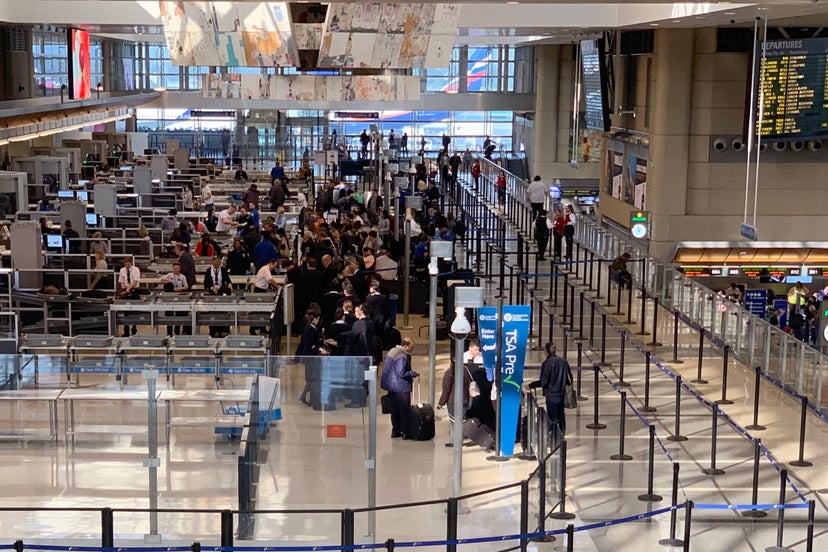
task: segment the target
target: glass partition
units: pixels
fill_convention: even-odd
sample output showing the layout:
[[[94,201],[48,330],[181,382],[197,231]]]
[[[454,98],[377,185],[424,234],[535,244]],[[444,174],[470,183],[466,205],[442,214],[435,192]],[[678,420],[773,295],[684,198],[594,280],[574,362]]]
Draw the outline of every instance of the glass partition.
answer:
[[[639,245],[602,227],[597,222],[582,216],[576,230],[576,240],[602,258],[611,259],[625,250],[631,254],[630,271],[634,279],[646,290],[649,297],[659,297],[663,306],[677,311],[691,323],[709,332],[716,339],[730,346],[731,355],[747,366],[761,365],[767,374],[795,394],[806,395],[814,406],[821,411],[826,407],[822,385],[825,362],[824,355],[803,341],[747,311],[739,303],[734,303],[681,273],[673,264],[661,262],[649,256]]]

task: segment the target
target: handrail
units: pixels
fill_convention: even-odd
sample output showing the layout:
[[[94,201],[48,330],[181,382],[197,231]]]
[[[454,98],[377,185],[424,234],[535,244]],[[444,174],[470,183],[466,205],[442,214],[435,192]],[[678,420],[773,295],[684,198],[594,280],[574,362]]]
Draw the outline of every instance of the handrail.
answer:
[[[716,292],[681,273],[675,265],[658,260],[642,250],[639,244],[604,228],[590,218],[580,217],[576,238],[609,260],[624,251],[630,252],[633,260],[645,259],[648,271],[635,275],[650,296],[660,298],[660,305],[672,313],[678,312],[686,322],[703,330],[720,349],[727,342],[736,358],[748,366],[763,364],[769,380],[782,390],[795,396],[809,396],[809,406],[828,422],[828,405],[822,391],[822,382],[827,376],[828,356],[747,310],[741,305],[727,300]],[[776,356],[772,354],[773,347],[765,344],[762,359],[755,358],[756,340],[764,340],[763,343],[778,341]],[[792,348],[797,351],[795,366],[791,367],[785,353]],[[717,315],[714,311],[714,303],[721,308],[723,322],[717,323]],[[736,323],[728,326],[729,316],[736,316]],[[805,366],[805,355],[810,355],[811,365]],[[806,381],[806,372],[810,366],[811,377]],[[714,300],[707,309],[708,297]],[[689,306],[689,313],[685,307],[685,301]],[[641,272],[636,265],[634,272]]]

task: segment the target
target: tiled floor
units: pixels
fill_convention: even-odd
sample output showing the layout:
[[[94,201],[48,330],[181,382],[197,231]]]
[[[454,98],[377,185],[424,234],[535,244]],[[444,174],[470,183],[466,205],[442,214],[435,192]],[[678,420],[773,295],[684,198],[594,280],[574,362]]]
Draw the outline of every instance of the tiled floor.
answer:
[[[717,466],[726,472],[713,478],[700,472],[711,464],[711,409],[685,389],[681,394],[681,432],[689,440],[673,443],[676,388],[673,378],[652,363],[649,402],[657,411],[643,414],[644,356],[629,343],[626,348],[624,381],[628,382],[624,442],[629,461],[610,460],[619,450],[621,398],[607,381],[618,382],[620,337],[610,328],[607,334],[606,361],[598,384],[599,420],[608,428],[591,431],[594,403],[591,359],[600,358],[600,328],[591,347],[584,343],[582,394],[588,398],[568,417],[567,510],[576,513],[574,521],[547,519],[546,529],[563,529],[568,522],[578,527],[646,513],[669,505],[673,461],[680,463],[679,502],[720,505],[751,503],[754,451],[752,442],[721,418],[718,423]],[[301,371],[282,372],[284,419],[274,425],[264,445],[267,456],[260,470],[257,508],[275,510],[359,508],[367,504],[367,410],[352,409],[317,413],[294,400],[304,380]],[[145,508],[148,504],[148,470],[141,464],[147,453],[146,435],[108,434],[79,437],[74,447],[32,441],[0,443],[1,507],[82,507]],[[236,507],[236,444],[205,429],[176,428],[169,444],[161,443],[158,506],[164,508],[217,510]],[[446,448],[448,421],[439,419],[436,440],[425,442],[391,440],[388,416],[379,416],[376,501],[379,505],[447,498],[452,490],[452,449]],[[730,509],[694,509],[691,538],[692,550],[719,551],[763,550],[776,542],[776,512],[755,522]],[[99,538],[100,512],[4,512],[0,519],[0,544],[19,538],[62,543]],[[276,544],[318,545],[339,543],[341,518],[335,512],[319,514],[272,513],[259,515],[254,538]],[[619,551],[658,550],[669,532],[669,513],[575,533],[574,550]],[[798,458],[799,405],[763,382],[760,421],[768,430],[753,433],[778,463],[787,463]],[[808,416],[805,457],[816,465],[808,468],[789,468],[791,481],[805,498],[817,500],[815,551],[828,550],[823,493],[828,487],[826,427],[812,415]],[[519,532],[520,491],[515,487],[463,502],[459,524],[461,538]],[[445,537],[445,506],[438,504],[377,513],[375,541],[439,540]],[[705,350],[703,372],[708,385],[687,383],[696,375],[696,339],[691,331],[681,331],[678,358],[685,362],[673,365],[670,345],[652,348],[655,357],[708,402],[720,398],[722,358],[711,346]],[[493,463],[479,447],[464,448],[463,492],[472,492],[519,481],[535,469],[537,463],[515,459]],[[165,544],[218,543],[218,513],[160,513],[159,530]],[[729,363],[728,397],[735,403],[720,408],[740,428],[752,422],[753,377],[741,364]],[[78,405],[78,424],[103,423],[136,426],[146,424],[146,403]],[[147,513],[116,513],[115,529],[119,545],[140,542],[149,530]],[[43,405],[18,405],[0,403],[0,424],[47,425]],[[759,459],[758,503],[778,503],[780,480],[777,469],[764,454]],[[784,545],[805,551],[805,510],[787,510]],[[647,491],[648,422],[656,427],[653,489],[665,499],[649,504],[636,498]],[[427,390],[427,343],[420,339],[414,360]],[[176,388],[211,388],[212,377],[178,377]],[[215,406],[178,406],[178,415],[216,414]],[[450,341],[438,342],[438,378],[448,364]],[[463,545],[462,550],[504,550],[513,542]],[[326,424],[345,424],[346,439],[326,438]],[[106,376],[84,376],[82,386],[114,387]],[[368,527],[368,514],[356,514],[357,541],[362,543]],[[563,550],[563,537],[554,542],[532,544],[540,550]],[[536,515],[536,480],[530,484],[531,516]],[[672,331],[672,321],[661,315],[661,336]],[[568,342],[568,359],[577,369],[574,343]],[[41,386],[59,384],[57,376],[43,376]],[[787,503],[801,502],[788,483]],[[527,362],[537,365],[541,354],[532,349]],[[678,535],[683,535],[683,512],[678,513]],[[425,325],[426,320],[412,315],[412,326]],[[561,330],[555,329],[555,341],[561,346]],[[535,337],[532,346],[545,341],[546,335]],[[549,496],[548,507],[556,505],[556,496]],[[496,282],[487,289],[494,296]]]

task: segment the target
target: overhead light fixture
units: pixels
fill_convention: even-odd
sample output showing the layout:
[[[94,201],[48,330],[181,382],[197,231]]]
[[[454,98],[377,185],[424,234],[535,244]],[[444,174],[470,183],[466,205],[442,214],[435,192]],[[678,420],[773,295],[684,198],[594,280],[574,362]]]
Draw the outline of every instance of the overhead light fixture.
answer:
[[[680,23],[681,21],[677,19],[676,20],[672,20],[673,23]]]
[[[733,12],[724,12],[725,15],[734,15],[737,13]]]
[[[650,26],[653,27],[657,27],[660,25],[657,23],[650,23]]]
[[[158,92],[166,92],[167,90],[164,86],[153,87],[153,91]]]

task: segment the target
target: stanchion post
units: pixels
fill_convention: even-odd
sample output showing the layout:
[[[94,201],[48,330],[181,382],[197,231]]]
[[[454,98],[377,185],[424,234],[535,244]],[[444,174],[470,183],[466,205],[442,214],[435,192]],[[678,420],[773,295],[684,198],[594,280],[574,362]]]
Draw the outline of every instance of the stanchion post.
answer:
[[[458,534],[458,520],[459,506],[457,498],[452,497],[448,499],[447,503],[446,512],[447,521],[446,536],[446,541],[456,541]],[[457,544],[447,543],[446,548],[446,552],[456,552],[457,548]]]
[[[678,353],[679,347],[678,343],[679,339],[679,330],[680,314],[677,310],[674,313],[673,338],[673,358],[669,361],[673,364],[681,364],[684,362],[678,358]]]
[[[574,340],[579,341],[585,339],[583,328],[584,328],[584,310],[585,292],[581,290],[580,294],[579,317],[579,328],[578,335]]]
[[[575,287],[574,283],[570,285],[569,304],[569,329],[574,331],[574,323]],[[563,321],[566,322],[566,320]]]
[[[627,302],[627,319],[625,323],[628,325],[632,325],[636,323],[632,319],[632,310],[633,287],[631,283],[628,287]]]
[[[620,392],[621,401],[621,405],[619,437],[619,452],[609,457],[611,460],[624,461],[633,460],[632,456],[625,454],[625,441],[626,419],[626,403],[627,397],[626,392]]]
[[[607,314],[602,312],[601,317],[602,321],[601,328],[601,360],[599,365],[603,367],[609,366],[612,364],[606,361],[607,332]]]
[[[752,489],[751,505],[758,505],[758,497],[759,475],[761,448],[761,440],[757,438],[753,438],[754,452],[753,470]],[[743,517],[754,518],[763,518],[767,516],[767,513],[761,510],[751,509],[753,510],[744,510],[740,512]]]
[[[529,484],[528,480],[522,480],[520,486],[520,532],[521,536],[519,540],[520,552],[527,552],[529,539],[524,535],[528,535],[529,529]]]
[[[109,548],[114,547],[114,523],[113,512],[111,508],[107,507],[101,509],[101,523],[102,531],[101,546],[104,548]]]
[[[646,331],[646,304],[647,294],[646,287],[642,281],[641,294],[641,327],[640,331],[635,334],[638,335],[649,335],[649,332]]]
[[[811,462],[803,460],[804,459],[806,424],[807,420],[808,398],[804,395],[800,395],[801,407],[800,425],[799,448],[799,453],[797,461],[790,462],[790,465],[798,467],[809,467],[813,465]]]
[[[651,342],[647,343],[648,346],[660,346],[663,344],[658,341],[658,320],[659,300],[657,296],[654,296],[653,299],[654,310],[653,314],[652,333],[653,338]]]
[[[388,538],[385,544],[385,548],[386,552],[393,552],[395,549],[395,540],[392,538]]]
[[[622,286],[619,284],[616,289],[616,310],[613,314],[617,316],[625,315],[625,313],[621,311]]]
[[[596,308],[594,299],[590,301],[590,324],[589,339],[589,343],[590,347],[593,347],[594,341],[595,317]]]
[[[610,274],[608,274],[607,278],[606,293],[607,297],[607,301],[605,305],[606,308],[612,307],[612,300],[611,293],[612,289],[611,285],[612,283],[612,279]],[[620,288],[620,283],[619,286]]]
[[[658,502],[664,499],[662,496],[654,493],[653,484],[654,486],[654,467],[655,445],[655,426],[652,424],[649,425],[648,470],[648,484],[647,493],[637,496],[638,500],[646,502]]]
[[[619,365],[618,375],[619,379],[616,385],[620,387],[628,387],[631,385],[624,380],[625,360],[625,353],[627,337],[626,331],[621,331],[620,336]]]
[[[673,462],[673,474],[671,496],[671,505],[673,508],[670,515],[670,523],[669,538],[659,540],[659,544],[665,546],[677,547],[683,545],[683,541],[676,538],[677,514],[677,508],[680,464],[677,462]]]
[[[583,372],[582,367],[583,345],[580,341],[576,343],[577,349],[577,367],[576,384],[578,399],[579,401],[583,401],[587,400],[587,397],[583,396],[581,391],[582,389],[582,374]]]
[[[783,547],[784,522],[785,512],[785,508],[779,508],[777,514],[777,532],[776,545],[765,549],[765,552],[790,552],[790,549]],[[782,467],[780,471],[780,490],[778,504],[783,505],[786,503],[786,497],[788,478],[788,473],[786,468]]]
[[[598,268],[597,269],[597,282],[596,286],[594,299],[598,300],[604,298],[601,294],[602,276],[601,264],[602,260],[599,259],[592,262],[597,264]]]
[[[558,486],[559,490],[559,497],[560,511],[551,513],[549,517],[553,519],[566,520],[575,518],[575,514],[566,511],[566,480],[567,442],[564,438],[560,443],[559,478]],[[555,540],[554,537],[548,536],[544,542],[550,542]]]
[[[681,419],[681,401],[682,379],[681,375],[677,375],[675,380],[676,384],[675,402],[676,406],[675,411],[674,430],[674,434],[667,437],[668,441],[678,442],[687,440],[686,436],[681,435],[680,421]]]
[[[589,262],[589,267],[588,290],[593,292],[593,278],[594,266],[593,268],[594,262],[594,253],[591,251],[588,252],[590,257]]]
[[[709,382],[702,378],[703,361],[704,343],[704,333],[701,329],[699,332],[698,359],[697,372],[697,377],[690,382],[697,384],[706,384]]]
[[[683,542],[683,552],[690,552],[691,522],[692,524],[692,512],[694,504],[693,501],[686,501],[685,504],[684,535]]]
[[[191,552],[201,552],[202,548],[202,546],[200,542],[193,542],[193,543],[190,548]]]
[[[597,364],[593,364],[593,372],[594,376],[593,381],[593,399],[594,403],[593,408],[593,422],[585,427],[589,428],[587,429],[600,430],[604,429],[608,426],[599,422],[599,372],[600,368]]]
[[[657,408],[650,406],[650,388],[651,366],[651,360],[652,356],[650,351],[645,351],[645,374],[644,405],[639,410],[642,412],[655,412]]]
[[[223,547],[233,547],[233,514],[231,510],[221,510],[221,530],[220,545]]]
[[[721,398],[715,402],[715,404],[722,405],[729,405],[734,403],[727,399],[728,375],[729,355],[730,349],[730,345],[725,345],[723,349],[722,383],[721,394]]]
[[[761,431],[766,429],[766,427],[758,424],[760,394],[761,376],[761,366],[755,366],[754,371],[755,375],[754,390],[753,419],[753,423],[745,427],[745,429],[753,431]]]
[[[574,552],[574,525],[569,523],[566,527],[567,546],[566,549],[567,552]]]
[[[810,500],[808,503],[808,521],[806,539],[806,552],[813,552],[814,529],[815,513],[815,500]]]
[[[346,509],[341,511],[341,545],[344,547],[354,545],[354,512],[350,509]]]
[[[716,467],[717,434],[718,428],[718,406],[713,402],[712,409],[712,421],[711,444],[711,464],[710,468],[705,468],[701,470],[704,474],[712,476],[725,474],[725,471]]]

